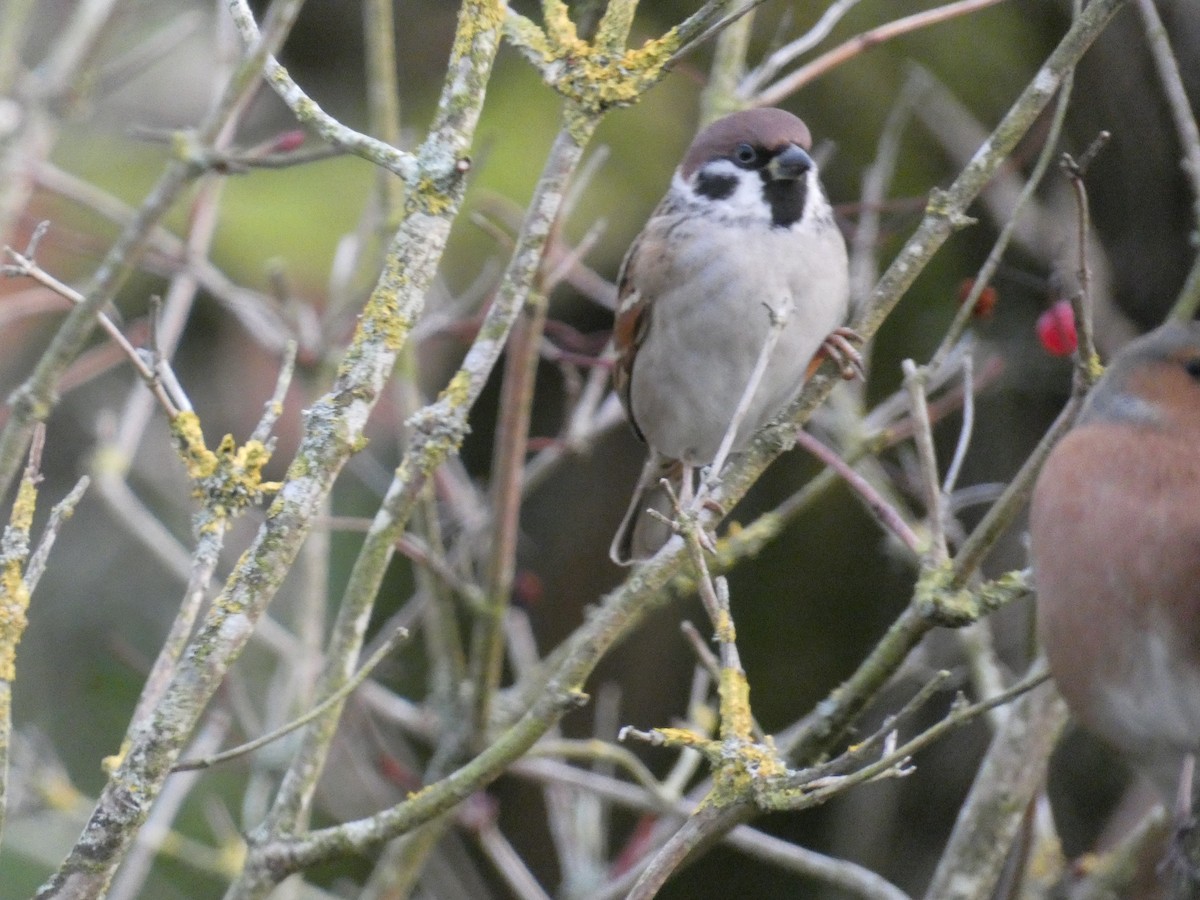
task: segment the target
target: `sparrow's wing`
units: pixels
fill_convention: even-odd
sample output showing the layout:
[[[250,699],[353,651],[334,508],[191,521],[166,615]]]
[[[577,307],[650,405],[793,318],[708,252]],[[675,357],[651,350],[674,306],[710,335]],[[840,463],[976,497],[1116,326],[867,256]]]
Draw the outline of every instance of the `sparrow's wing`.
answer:
[[[650,316],[645,294],[637,289],[637,272],[641,249],[646,242],[646,234],[644,230],[633,242],[625,258],[618,277],[617,310],[614,325],[613,343],[618,356],[613,372],[614,387],[636,434],[644,441],[644,437],[633,416],[630,393],[633,367],[637,348],[643,339],[649,326]]]
[[[632,372],[637,350],[644,340],[651,326],[653,299],[669,283],[671,270],[670,236],[680,217],[669,192],[654,210],[642,231],[634,240],[627,253],[618,276],[617,310],[615,319],[613,342],[618,356],[613,375],[614,387],[639,438],[645,439],[633,415],[631,397]]]

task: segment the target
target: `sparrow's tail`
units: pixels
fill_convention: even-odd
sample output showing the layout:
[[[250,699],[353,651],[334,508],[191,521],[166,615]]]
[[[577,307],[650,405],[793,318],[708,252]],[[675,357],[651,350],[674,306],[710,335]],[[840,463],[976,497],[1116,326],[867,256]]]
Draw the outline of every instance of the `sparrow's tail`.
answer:
[[[678,461],[665,458],[651,450],[637,482],[630,505],[613,539],[609,553],[611,560],[618,565],[626,566],[649,558],[665,545],[674,533],[668,523],[647,511],[654,510],[669,521],[675,517],[670,495],[660,482],[666,478],[678,498],[685,474],[690,478],[693,470]]]

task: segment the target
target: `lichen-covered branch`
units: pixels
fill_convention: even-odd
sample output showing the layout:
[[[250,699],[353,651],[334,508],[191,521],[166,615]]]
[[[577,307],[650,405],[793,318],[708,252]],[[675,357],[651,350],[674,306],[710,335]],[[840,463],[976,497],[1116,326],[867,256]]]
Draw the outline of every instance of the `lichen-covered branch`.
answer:
[[[326,113],[314,100],[305,93],[272,54],[266,58],[263,71],[267,82],[300,122],[312,127],[322,138],[334,146],[370,161],[392,172],[408,182],[419,176],[421,171],[413,155],[403,151],[387,142],[353,130]],[[258,40],[258,29],[246,0],[228,0],[229,9],[235,24],[247,45]]]
[[[384,272],[371,296],[330,391],[309,410],[302,443],[262,527],[213,604],[161,700],[145,723],[132,731],[129,748],[105,788],[77,846],[38,896],[48,898],[103,890],[205,706],[238,655],[293,562],[319,508],[348,457],[360,446],[363,428],[428,289],[463,194],[464,168],[498,42],[502,3],[478,0],[464,3],[450,63],[451,76],[442,95],[434,125],[419,155],[422,176],[406,200],[406,218],[391,246]],[[249,58],[258,71],[279,43],[265,38]]]
[[[25,579],[25,567],[30,551],[30,534],[38,493],[37,485],[40,480],[42,440],[35,440],[25,474],[20,483],[8,524],[0,537],[0,835],[2,835],[7,811],[9,750],[12,736],[11,700],[16,671],[16,653],[27,624],[30,591]]]
[[[0,435],[0,494],[5,493],[14,478],[36,422],[44,421],[56,403],[56,389],[68,366],[75,360],[95,326],[97,314],[111,302],[145,249],[155,226],[159,223],[187,185],[203,170],[193,166],[189,153],[212,145],[237,114],[245,97],[257,82],[264,59],[280,47],[302,5],[302,0],[276,0],[272,7],[272,26],[239,64],[212,113],[190,138],[179,136],[177,157],[170,162],[134,217],[108,252],[82,292],[84,299],[71,310],[29,377],[10,397],[11,415]]]
[[[414,435],[367,535],[348,582],[330,650],[332,660],[354,660],[361,643],[373,604],[398,538],[416,507],[425,478],[456,450],[466,432],[467,416],[504,348],[506,338],[532,284],[570,178],[584,150],[571,131],[563,129],[552,148],[506,278],[463,365],[437,401],[413,417]],[[336,710],[306,730],[304,743],[282,787],[275,809],[300,809],[308,801],[323,763],[336,718]],[[257,833],[244,885],[230,896],[255,896],[255,884],[266,884],[292,869],[278,867],[277,858],[291,855],[272,839],[283,814],[277,811],[275,821]],[[367,830],[376,843],[424,822],[425,818],[382,814]],[[328,672],[318,687],[322,693],[334,690],[348,675],[344,668]],[[429,818],[447,810],[458,798],[448,803],[421,807]],[[326,835],[321,846],[333,853],[343,840]],[[450,788],[440,796],[454,796]],[[530,742],[539,735],[530,731]]]
[[[1030,802],[1045,780],[1045,764],[1067,719],[1066,706],[1056,691],[1043,688],[1027,693],[1017,700],[993,741],[977,774],[970,794],[960,811],[953,833],[926,894],[927,900],[961,900],[991,896]]]

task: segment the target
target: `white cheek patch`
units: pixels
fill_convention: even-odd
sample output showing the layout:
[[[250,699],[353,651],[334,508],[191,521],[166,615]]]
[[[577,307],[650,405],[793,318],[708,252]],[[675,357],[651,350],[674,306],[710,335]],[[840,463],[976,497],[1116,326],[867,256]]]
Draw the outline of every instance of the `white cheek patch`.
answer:
[[[693,203],[717,208],[730,219],[750,220],[770,225],[771,219],[770,208],[763,198],[762,192],[763,180],[757,172],[741,169],[729,160],[719,159],[708,163],[695,173],[690,181],[685,182],[678,172],[674,178],[674,185]],[[706,176],[732,180],[735,187],[730,195],[715,200],[701,194],[696,190],[694,182],[702,173]]]

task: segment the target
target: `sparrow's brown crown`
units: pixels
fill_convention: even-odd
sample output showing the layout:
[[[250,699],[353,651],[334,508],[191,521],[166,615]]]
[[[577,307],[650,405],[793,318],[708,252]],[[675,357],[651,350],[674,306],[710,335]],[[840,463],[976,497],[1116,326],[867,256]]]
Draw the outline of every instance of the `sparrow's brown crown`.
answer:
[[[775,108],[762,108],[737,112],[719,120],[700,132],[691,145],[681,165],[682,176],[688,179],[704,164],[718,158],[735,158],[739,145],[746,144],[773,153],[793,144],[807,150],[811,149],[812,141],[810,131],[803,121],[787,111]]]

